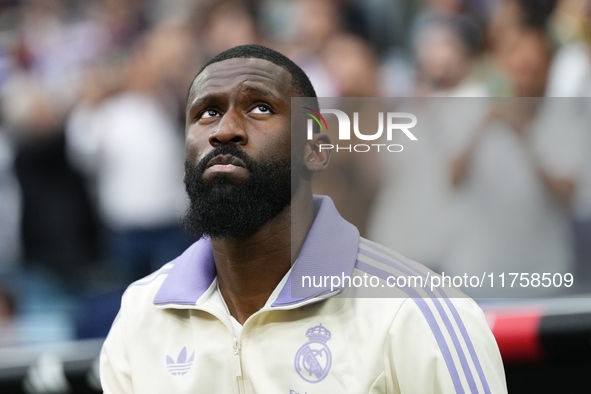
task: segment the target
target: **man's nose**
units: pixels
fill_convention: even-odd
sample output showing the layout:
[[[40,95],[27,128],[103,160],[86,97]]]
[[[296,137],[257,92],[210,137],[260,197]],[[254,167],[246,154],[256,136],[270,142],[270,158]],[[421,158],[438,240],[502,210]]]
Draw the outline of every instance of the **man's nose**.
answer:
[[[248,141],[248,135],[245,129],[243,121],[240,114],[233,110],[228,110],[222,117],[216,130],[210,135],[209,140],[210,144],[215,147],[221,144],[228,144],[245,145]]]

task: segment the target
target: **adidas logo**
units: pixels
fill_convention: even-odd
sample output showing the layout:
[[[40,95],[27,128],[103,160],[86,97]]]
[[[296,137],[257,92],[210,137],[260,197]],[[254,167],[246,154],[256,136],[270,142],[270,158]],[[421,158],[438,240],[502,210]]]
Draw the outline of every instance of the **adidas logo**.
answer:
[[[166,357],[166,362],[168,371],[174,376],[178,376],[186,374],[192,366],[194,358],[194,351],[191,355],[187,361],[187,351],[186,347],[183,347],[178,356],[176,362],[168,355]]]

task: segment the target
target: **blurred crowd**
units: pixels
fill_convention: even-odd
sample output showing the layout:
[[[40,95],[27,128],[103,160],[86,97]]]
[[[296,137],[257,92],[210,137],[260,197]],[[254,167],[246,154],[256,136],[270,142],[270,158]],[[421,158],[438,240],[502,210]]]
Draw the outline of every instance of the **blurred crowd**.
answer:
[[[319,97],[591,97],[591,0],[36,0],[0,0],[0,330],[14,321],[38,322],[36,315],[56,313],[67,317],[65,337],[103,335],[121,289],[175,257],[193,241],[177,226],[186,204],[182,184],[184,155],[184,106],[189,83],[208,58],[232,46],[253,43],[269,46],[292,58],[309,76]],[[317,185],[319,190],[331,194],[352,191],[338,206],[363,232],[434,268],[445,269],[445,259],[473,261],[479,257],[467,250],[450,251],[446,218],[449,196],[459,190],[466,195],[456,198],[469,208],[489,197],[488,216],[464,212],[473,222],[460,245],[473,245],[474,227],[486,238],[500,230],[507,242],[482,246],[479,251],[515,247],[505,229],[516,214],[523,214],[533,227],[560,225],[555,231],[565,255],[541,251],[539,258],[574,260],[582,278],[591,278],[591,162],[586,157],[590,136],[577,134],[569,147],[530,169],[520,150],[506,160],[494,152],[518,146],[551,147],[558,136],[529,137],[536,110],[526,106],[515,111],[493,111],[483,126],[443,155],[434,153],[421,162],[406,163],[407,175],[395,177],[375,170],[376,159],[368,156],[351,163],[335,163],[336,182]],[[400,222],[399,239],[379,239],[385,232],[371,207],[387,200],[401,203],[387,223]],[[524,186],[526,190],[516,199],[508,192],[496,195],[489,191]],[[502,201],[512,201],[502,215],[489,208]],[[505,163],[498,174],[486,167],[492,159]],[[500,119],[514,131],[508,134],[497,127]],[[478,224],[493,220],[498,228],[484,229]],[[535,202],[527,213],[520,199]],[[395,186],[411,178],[416,181],[403,188]],[[419,182],[411,169],[433,169],[418,172]],[[515,251],[515,260],[525,257]]]

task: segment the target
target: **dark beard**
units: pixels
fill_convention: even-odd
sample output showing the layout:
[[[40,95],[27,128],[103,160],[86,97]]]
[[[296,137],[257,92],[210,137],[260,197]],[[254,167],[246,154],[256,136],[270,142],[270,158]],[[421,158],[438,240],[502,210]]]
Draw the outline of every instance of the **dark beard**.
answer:
[[[190,202],[189,207],[182,220],[184,229],[199,240],[205,236],[212,238],[240,238],[253,234],[291,204],[291,200],[299,184],[299,171],[291,172],[291,160],[269,163],[255,161],[243,151],[235,145],[220,145],[208,153],[196,166],[185,162],[185,186]],[[226,174],[218,174],[210,180],[204,180],[203,175],[209,161],[215,156],[229,154],[242,160],[250,175],[245,179],[237,180]]]

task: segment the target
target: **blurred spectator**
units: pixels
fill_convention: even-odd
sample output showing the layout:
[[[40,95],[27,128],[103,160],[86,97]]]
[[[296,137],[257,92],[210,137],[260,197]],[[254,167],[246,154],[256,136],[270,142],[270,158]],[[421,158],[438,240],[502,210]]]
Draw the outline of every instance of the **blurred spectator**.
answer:
[[[496,6],[491,15],[491,22],[489,28],[490,39],[495,43],[499,41],[508,31],[518,27],[531,27],[537,29],[545,29],[558,0],[503,0],[496,3]]]
[[[321,52],[330,39],[342,32],[341,14],[336,0],[305,0],[298,3],[298,7],[296,15],[297,34],[293,39],[291,51],[288,55],[305,71],[313,85],[318,97],[334,97],[338,95],[334,80],[322,63]]]
[[[589,39],[591,34],[591,24],[589,19],[589,15],[591,3],[587,0],[558,0],[555,11],[551,17],[550,22],[550,27],[552,34],[559,43],[564,45],[572,43],[589,43]]]
[[[24,250],[23,257],[28,266],[50,271],[61,279],[61,286],[67,286],[72,290],[83,290],[87,271],[97,256],[96,240],[97,228],[88,196],[85,191],[82,177],[71,168],[66,160],[64,135],[60,130],[21,144],[16,159],[16,168],[23,198],[22,234]]]
[[[111,0],[96,0],[84,3],[85,20],[94,25],[103,33],[105,42],[93,42],[88,46],[93,47],[106,47],[106,53],[114,48],[125,49],[129,48],[146,27],[142,6],[145,0],[129,0],[125,1]]]
[[[483,97],[488,95],[485,86],[475,79],[473,67],[476,55],[479,53],[481,41],[479,28],[474,21],[465,16],[459,16],[442,13],[433,13],[425,15],[418,21],[414,43],[418,73],[417,90],[416,95],[423,96]]]
[[[447,164],[453,155],[453,138],[450,134],[447,126],[463,128],[475,121],[469,118],[479,114],[478,107],[466,110],[471,103],[466,100],[441,99],[424,102],[420,100],[412,101],[412,112],[422,120],[416,129],[420,136],[420,144],[405,144],[404,153],[380,155],[384,172],[383,186],[378,192],[369,223],[369,238],[388,246],[434,269],[439,270],[453,232],[449,227],[449,212],[454,194],[447,180]],[[484,85],[476,80],[473,71],[473,64],[480,47],[479,29],[470,18],[453,14],[460,11],[461,1],[434,2],[432,11],[425,13],[417,22],[414,40],[414,47],[417,65],[417,86],[414,94],[420,96],[461,97],[482,97],[488,94]]]
[[[555,35],[562,44],[552,62],[546,94],[550,97],[591,97],[591,23],[590,19],[591,13],[591,2],[587,0],[561,0],[558,5],[553,24]]]
[[[455,229],[452,223],[455,192],[449,182],[448,163],[460,149],[462,137],[483,118],[486,108],[482,99],[454,97],[438,97],[426,100],[421,98],[402,101],[402,111],[413,113],[421,121],[412,129],[419,141],[410,141],[403,135],[393,139],[391,143],[398,143],[404,146],[404,151],[394,154],[380,155],[384,172],[383,186],[379,191],[372,211],[369,229],[369,238],[387,246],[414,260],[419,261],[437,271],[441,270],[443,261],[453,240]]]
[[[297,22],[300,29],[295,41],[302,51],[309,55],[320,53],[330,39],[336,35],[342,32],[342,15],[337,0],[305,0],[300,2],[297,17]]]
[[[502,0],[495,8],[491,16],[491,21],[487,29],[488,52],[484,59],[484,76],[493,97],[518,96],[540,96],[544,92],[517,92],[520,88],[514,84],[522,82],[518,80],[511,80],[511,76],[518,79],[527,78],[524,71],[520,73],[517,68],[530,68],[530,71],[540,71],[531,69],[533,62],[537,62],[538,66],[547,61],[552,53],[551,42],[546,33],[546,26],[555,4],[555,0],[534,1],[530,0]],[[545,77],[538,75],[533,75],[540,81],[545,82]],[[541,55],[545,58],[541,61],[535,57]],[[520,62],[525,62],[521,67]],[[520,50],[526,52],[521,54]]]
[[[580,19],[581,25],[573,26],[584,30],[571,32],[576,37],[571,37],[569,42],[561,47],[554,58],[550,72],[546,95],[550,97],[586,97],[585,99],[569,100],[573,106],[578,105],[588,120],[591,106],[588,99],[591,95],[591,50],[590,46],[591,32],[588,27],[591,2],[580,4],[574,1],[564,1],[564,12],[573,11],[579,12],[576,16],[587,15],[585,19]],[[575,248],[577,263],[575,278],[587,288],[591,288],[591,156],[587,154],[585,163],[577,175],[577,187],[574,193],[573,204],[573,226],[575,238]],[[585,141],[581,144],[587,147],[587,150],[591,149],[591,132],[586,128]],[[574,27],[563,20],[563,28]],[[567,18],[567,14],[560,17]],[[566,9],[567,6],[575,9]],[[577,35],[585,33],[582,37]]]
[[[207,58],[237,45],[256,44],[260,42],[258,27],[254,18],[254,11],[244,2],[233,0],[223,0],[221,1],[205,1],[198,9],[198,15],[202,25],[200,32]]]
[[[377,59],[368,44],[361,39],[351,35],[340,34],[333,37],[326,44],[321,54],[321,58],[325,67],[327,72],[332,76],[338,96],[345,97],[376,97],[380,95],[378,84],[377,69]]]
[[[2,110],[5,130],[9,130],[10,137],[16,141],[15,170],[22,194],[22,213],[20,234],[22,234],[23,256],[27,269],[42,269],[50,271],[61,278],[63,286],[67,284],[73,287],[82,286],[81,276],[96,256],[96,225],[82,179],[67,163],[64,151],[63,120],[65,111],[64,101],[51,95],[51,89],[37,76],[21,70],[12,73],[3,87]]]
[[[452,180],[458,191],[459,197],[455,224],[459,232],[446,259],[445,271],[451,274],[485,272],[572,272],[573,265],[572,240],[569,224],[569,211],[576,179],[584,154],[581,138],[582,125],[580,116],[573,116],[573,109],[568,103],[531,98],[495,101],[488,117],[480,127],[474,128],[464,152],[453,162]],[[538,87],[538,82],[532,79],[532,84]]]
[[[518,97],[539,97],[544,96],[552,54],[552,47],[549,39],[543,30],[530,27],[525,27],[518,29],[512,30],[508,35],[506,39],[506,49],[503,67],[504,66],[514,91],[514,95]]]
[[[346,18],[349,20],[346,27],[348,32],[362,36],[371,46],[378,56],[380,56],[389,49],[390,46],[401,46],[405,44],[406,24],[406,7],[403,1],[397,0],[393,1],[389,0],[350,0],[344,4],[348,4],[348,14],[353,17]],[[350,25],[358,24],[356,28]]]
[[[344,218],[357,226],[361,234],[366,236],[368,216],[381,182],[381,175],[379,157],[374,151],[361,154],[336,154],[332,156],[331,166],[313,178],[314,193],[334,196],[333,200]],[[367,42],[355,36],[341,33],[333,36],[326,43],[323,50],[320,54],[323,66],[332,77],[339,97],[375,97],[379,95],[377,60]],[[371,104],[364,102],[364,107],[359,108],[356,101],[344,99],[336,101],[335,108],[347,109],[349,113],[360,112],[360,129],[368,130],[377,128],[376,119],[368,119],[363,113],[374,113],[381,104],[379,100],[373,100]],[[330,125],[327,132],[333,141],[338,141],[338,127]],[[364,111],[369,108],[373,111]]]
[[[175,66],[184,62],[184,56],[190,54],[190,40],[184,39],[184,30],[161,29],[146,35],[135,47],[127,62],[120,92],[110,96],[117,87],[117,82],[103,85],[104,80],[89,78],[85,96],[72,114],[68,122],[68,142],[74,162],[94,178],[100,215],[109,231],[108,240],[108,259],[122,270],[124,281],[130,281],[146,275],[182,252],[192,241],[178,226],[178,221],[184,210],[185,200],[182,181],[184,156],[182,128],[175,121],[174,112],[165,106],[161,94],[164,85]],[[162,47],[167,42],[161,35],[171,39],[174,44],[183,43],[182,47],[173,50]],[[164,50],[168,57],[160,58]]]
[[[572,43],[564,46],[559,49],[553,60],[550,72],[546,95],[550,97],[587,97],[591,96],[591,51],[588,46],[583,45],[579,43]]]
[[[29,0],[24,2],[21,14],[21,23],[19,27],[17,42],[18,60],[23,71],[27,72],[37,83],[52,96],[52,103],[61,111],[67,110],[74,100],[77,92],[77,85],[85,66],[104,53],[109,43],[108,32],[99,25],[90,20],[72,22],[68,20],[66,4],[63,0]]]

